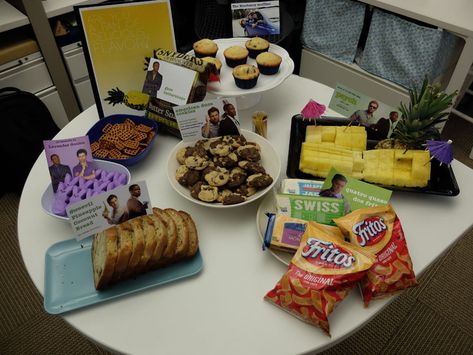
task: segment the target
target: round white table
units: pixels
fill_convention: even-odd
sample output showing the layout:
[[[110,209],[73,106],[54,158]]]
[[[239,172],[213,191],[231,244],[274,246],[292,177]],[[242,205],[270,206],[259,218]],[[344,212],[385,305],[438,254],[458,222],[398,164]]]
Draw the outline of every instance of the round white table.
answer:
[[[184,210],[190,212],[198,225],[200,248],[204,263],[203,270],[196,276],[107,302],[63,314],[63,318],[86,336],[112,350],[135,354],[297,354],[329,347],[360,328],[392,299],[372,302],[365,310],[357,288],[330,316],[331,338],[318,329],[303,322],[264,301],[263,297],[276,283],[287,268],[268,252],[263,252],[256,228],[256,212],[260,201],[245,206],[222,210],[198,206],[183,198],[173,191],[167,181],[165,167],[169,152],[178,141],[174,137],[162,135],[158,137],[148,157],[138,165],[130,168],[133,180],[146,180],[153,205]],[[461,190],[458,197],[447,197],[401,192],[393,192],[392,203],[402,222],[416,273],[420,273],[472,225],[471,210],[473,198],[473,171],[455,160],[452,165]],[[19,206],[18,225],[19,244],[26,267],[35,285],[42,294],[44,289],[45,252],[53,244],[73,237],[69,223],[50,217],[41,210],[40,197],[50,181],[44,151],[34,165],[25,185]],[[286,171],[291,117],[302,109],[311,98],[328,106],[333,89],[304,78],[291,75],[282,85],[264,94],[260,103],[250,109],[240,111],[242,128],[251,129],[251,114],[258,109],[269,113],[268,138],[279,152],[282,162],[282,177]],[[94,105],[82,113],[65,127],[56,138],[65,138],[83,135],[98,118]],[[328,109],[327,116],[336,114]]]

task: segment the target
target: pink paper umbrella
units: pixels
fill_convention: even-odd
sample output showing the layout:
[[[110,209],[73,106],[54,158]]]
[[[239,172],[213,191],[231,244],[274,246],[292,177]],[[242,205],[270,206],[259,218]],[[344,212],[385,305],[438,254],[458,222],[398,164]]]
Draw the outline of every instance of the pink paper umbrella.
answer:
[[[429,151],[432,158],[436,158],[441,163],[449,165],[453,159],[452,140],[444,141],[428,140],[426,143],[426,150]]]
[[[302,110],[301,113],[303,117],[303,119],[313,119],[318,118],[325,112],[326,108],[324,105],[320,104],[315,101],[311,99],[305,106]]]

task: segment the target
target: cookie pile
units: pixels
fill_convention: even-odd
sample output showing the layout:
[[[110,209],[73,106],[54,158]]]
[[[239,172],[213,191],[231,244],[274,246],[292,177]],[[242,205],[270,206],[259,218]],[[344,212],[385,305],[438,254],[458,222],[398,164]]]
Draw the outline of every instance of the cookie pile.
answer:
[[[176,171],[176,180],[182,185],[189,188],[192,197],[201,201],[212,203],[220,203],[227,205],[241,203],[261,189],[263,189],[272,184],[273,179],[261,164],[261,147],[256,143],[247,141],[244,135],[238,136],[225,136],[200,140],[196,142],[194,146],[188,146],[180,149],[176,154],[176,158],[180,165]]]
[[[106,158],[122,160],[123,159],[127,159],[137,155],[146,148],[153,138],[155,134],[153,128],[142,123],[137,124],[128,118],[122,123],[107,123],[102,130],[103,133],[97,141],[91,143],[91,147],[92,153],[95,158]]]

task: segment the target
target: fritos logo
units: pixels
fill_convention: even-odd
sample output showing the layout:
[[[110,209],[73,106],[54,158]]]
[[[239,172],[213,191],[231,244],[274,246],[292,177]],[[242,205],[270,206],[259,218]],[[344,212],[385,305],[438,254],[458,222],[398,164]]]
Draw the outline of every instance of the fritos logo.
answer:
[[[384,222],[383,218],[377,216],[373,216],[366,219],[360,222],[355,224],[352,229],[353,233],[356,235],[358,243],[363,247],[373,245],[379,242],[384,236],[386,234],[387,228],[386,224]]]
[[[312,238],[308,238],[306,244],[301,253],[304,258],[314,265],[318,265],[330,268],[350,268],[356,260],[354,256],[330,242],[325,241]]]

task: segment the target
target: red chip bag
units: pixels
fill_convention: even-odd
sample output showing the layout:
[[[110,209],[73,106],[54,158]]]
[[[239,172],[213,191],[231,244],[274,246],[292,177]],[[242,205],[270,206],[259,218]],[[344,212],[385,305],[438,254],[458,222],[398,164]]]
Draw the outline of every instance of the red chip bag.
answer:
[[[408,249],[400,221],[391,205],[360,209],[342,217],[334,220],[341,230],[350,237],[350,242],[376,255],[376,261],[368,271],[365,278],[361,282],[361,287],[364,303],[367,307],[370,300],[389,296],[409,287],[417,285],[417,283]]]
[[[358,280],[365,276],[366,272],[372,265],[375,260],[375,256],[340,239],[339,234],[314,222],[310,222],[301,240],[301,243],[289,266],[288,270],[274,288],[266,294],[265,299],[270,302],[294,315],[304,321],[321,328],[330,336],[328,317],[338,303],[345,298]]]

